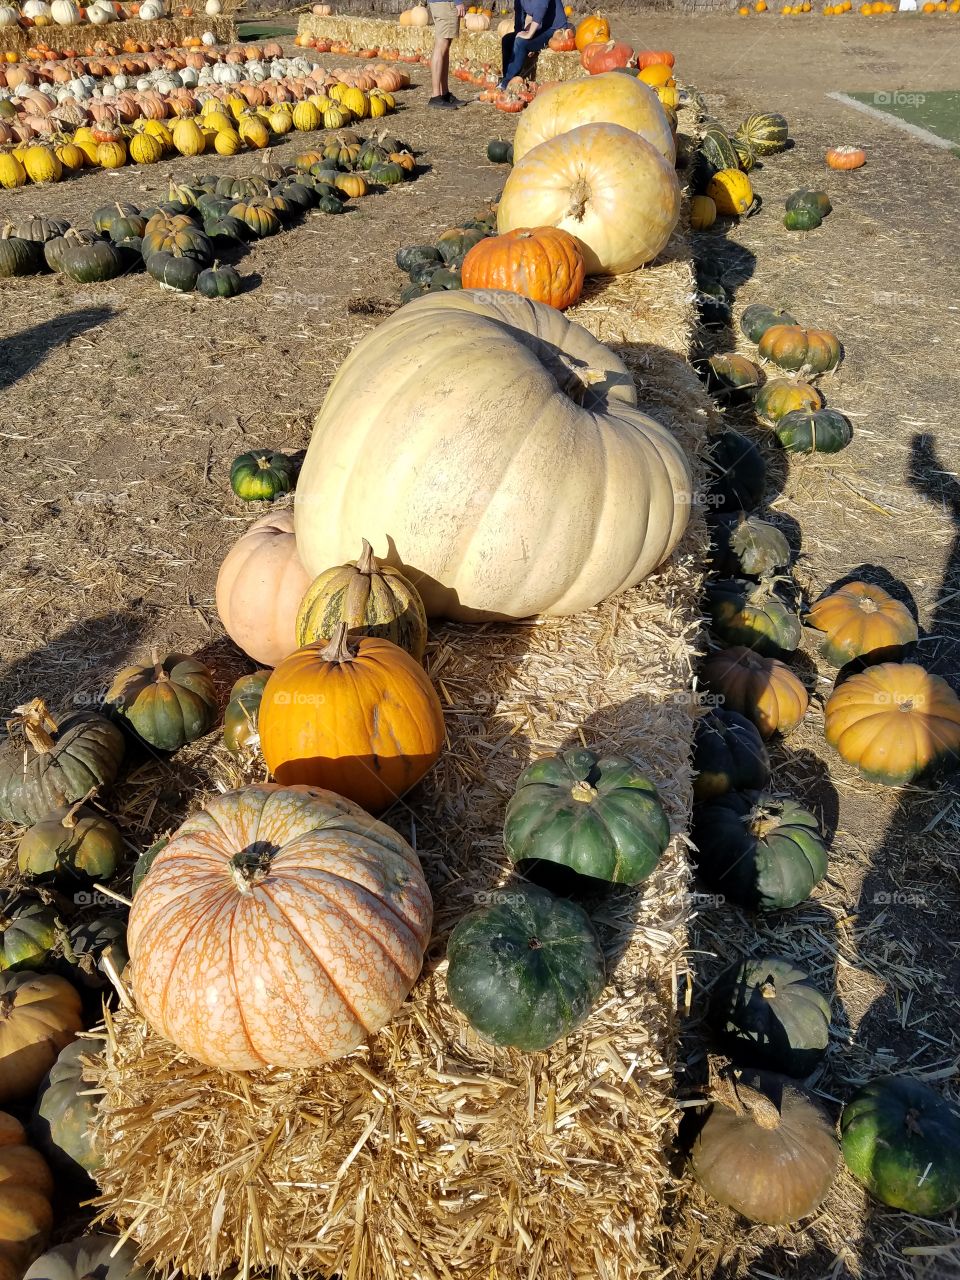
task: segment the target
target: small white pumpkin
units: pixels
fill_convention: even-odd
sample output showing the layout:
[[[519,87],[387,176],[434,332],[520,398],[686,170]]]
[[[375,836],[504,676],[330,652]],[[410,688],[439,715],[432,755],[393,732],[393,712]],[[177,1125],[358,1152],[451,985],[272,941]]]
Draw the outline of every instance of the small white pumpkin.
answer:
[[[204,12],[207,16],[214,17],[220,15],[222,11],[222,7],[221,0],[207,0],[204,8]]]
[[[23,7],[23,16],[34,20],[39,17],[51,17],[51,12],[50,5],[44,0],[28,0]]]
[[[141,20],[149,21],[158,19],[162,17],[162,6],[154,0],[148,0],[142,5],[138,15]]]
[[[7,27],[17,25],[19,20],[19,11],[14,7],[4,5],[0,7],[0,27]]]
[[[112,9],[100,4],[96,4],[88,9],[88,20],[95,25],[104,25],[113,21],[115,17],[114,11]]]
[[[206,31],[201,35],[201,40],[204,45],[208,47],[212,47],[216,45],[216,36],[211,31]]]
[[[62,26],[69,26],[78,24],[80,20],[79,7],[71,0],[53,0],[51,7],[51,15],[55,23]]]

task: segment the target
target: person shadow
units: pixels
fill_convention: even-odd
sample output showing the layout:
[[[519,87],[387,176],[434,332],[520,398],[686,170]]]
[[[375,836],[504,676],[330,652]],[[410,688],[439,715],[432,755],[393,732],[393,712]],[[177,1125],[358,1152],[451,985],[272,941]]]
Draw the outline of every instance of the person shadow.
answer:
[[[84,307],[66,312],[0,339],[0,392],[5,391],[43,362],[54,346],[68,342],[89,329],[101,326],[117,314],[111,306]]]

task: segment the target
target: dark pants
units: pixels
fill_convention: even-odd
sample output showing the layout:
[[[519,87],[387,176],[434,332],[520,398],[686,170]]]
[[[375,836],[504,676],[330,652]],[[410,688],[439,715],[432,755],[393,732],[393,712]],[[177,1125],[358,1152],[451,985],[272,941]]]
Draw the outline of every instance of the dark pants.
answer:
[[[505,85],[513,78],[520,74],[530,54],[535,53],[546,47],[556,28],[541,30],[529,38],[521,38],[512,32],[502,36],[502,64],[503,72],[500,84]]]

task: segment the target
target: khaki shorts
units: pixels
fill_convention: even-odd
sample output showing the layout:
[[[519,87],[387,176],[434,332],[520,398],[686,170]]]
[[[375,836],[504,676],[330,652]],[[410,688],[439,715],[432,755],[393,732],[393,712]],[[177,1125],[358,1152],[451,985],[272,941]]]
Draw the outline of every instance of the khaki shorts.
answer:
[[[443,2],[429,4],[435,30],[435,37],[439,39],[455,39],[459,34],[460,20],[454,3]]]

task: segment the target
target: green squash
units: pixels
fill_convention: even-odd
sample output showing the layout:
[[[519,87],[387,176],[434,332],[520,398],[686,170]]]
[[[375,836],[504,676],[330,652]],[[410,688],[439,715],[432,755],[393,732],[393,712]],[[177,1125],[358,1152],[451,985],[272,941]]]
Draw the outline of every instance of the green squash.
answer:
[[[91,1233],[55,1247],[40,1256],[27,1270],[23,1280],[150,1280],[151,1272],[149,1268],[138,1266],[136,1260],[138,1248],[135,1242],[128,1240],[118,1247],[118,1237]]]
[[[614,883],[639,884],[656,868],[670,840],[670,825],[655,786],[630,760],[615,756],[600,757],[587,749],[573,749],[534,761],[521,775],[505,814],[504,841],[507,854],[514,863],[545,862],[559,864],[585,876]]]
[[[410,283],[419,284],[428,287],[434,275],[441,270],[446,270],[442,262],[434,260],[425,260],[421,261],[415,261],[409,270]]]
[[[212,266],[201,271],[197,279],[196,289],[202,296],[213,299],[231,298],[239,294],[243,286],[241,276],[231,265],[215,263]]]
[[[514,153],[512,143],[499,138],[488,141],[486,152],[487,157],[490,162],[500,164],[512,164]]]
[[[0,970],[34,969],[42,966],[58,941],[59,932],[58,921],[55,911],[44,903],[21,896],[17,896],[5,906],[0,917]]]
[[[786,537],[778,528],[756,516],[747,516],[742,512],[732,519],[728,517],[718,520],[711,531],[714,547],[712,563],[715,570],[725,575],[759,577],[770,575],[788,566],[791,558],[791,549]]]
[[[95,1136],[99,1096],[91,1091],[93,1087],[83,1079],[84,1059],[96,1058],[102,1054],[96,1041],[76,1040],[63,1049],[41,1085],[30,1128],[32,1138],[57,1172],[68,1177],[83,1180],[104,1165],[104,1157]]]
[[[438,239],[436,247],[444,263],[448,266],[461,263],[468,250],[486,237],[486,233],[480,228],[465,228],[459,227],[446,230]]]
[[[371,181],[379,185],[386,186],[397,185],[403,182],[406,177],[405,171],[400,165],[388,160],[374,164],[368,171],[368,175]]]
[[[747,437],[733,430],[727,430],[712,439],[710,452],[713,474],[709,486],[709,502],[716,513],[732,511],[750,510],[760,505],[763,499],[766,483],[766,466],[758,449]]]
[[[326,214],[339,214],[344,212],[344,203],[340,197],[335,195],[328,195],[324,194],[319,196],[316,205],[316,210],[321,213]]]
[[[753,343],[757,343],[769,327],[779,324],[796,324],[797,322],[791,314],[785,311],[776,311],[764,304],[751,304],[744,311],[740,321],[740,328],[744,335]]]
[[[698,867],[702,879],[712,890],[749,909],[767,911],[790,908],[805,900],[827,872],[826,842],[816,817],[792,799],[781,799],[759,791],[729,792],[695,808],[691,837],[699,850]]]
[[[92,713],[79,713],[66,719],[58,726],[41,703],[41,710],[28,710],[21,716],[26,742],[10,741],[0,758],[0,819],[26,825],[38,822],[52,811],[80,800],[93,788],[106,788],[116,779],[124,755],[125,743],[121,731],[105,717]]]
[[[733,393],[748,392],[760,385],[763,379],[763,374],[758,365],[744,356],[734,353],[724,353],[711,356],[707,364],[709,389],[715,393]]]
[[[837,453],[850,444],[853,434],[852,424],[844,415],[828,407],[809,411],[799,410],[788,412],[779,421],[775,429],[778,441],[785,450],[800,453]]]
[[[110,240],[115,244],[133,238],[142,238],[145,232],[147,220],[142,214],[132,214],[119,217],[113,220],[109,233]]]
[[[228,214],[204,221],[204,233],[212,240],[221,240],[227,243],[242,243],[251,239],[252,233],[245,222]]]
[[[789,230],[796,231],[807,231],[819,228],[822,224],[822,216],[813,209],[798,209],[786,213],[783,220],[784,227]]]
[[[141,211],[137,206],[126,202],[114,202],[98,209],[93,213],[92,223],[95,230],[104,234],[109,235],[115,219],[139,215]]]
[[[268,450],[248,452],[235,458],[230,469],[230,484],[234,493],[244,501],[272,500],[293,490],[296,479],[296,470],[293,460],[282,453]]]
[[[960,1117],[956,1108],[927,1084],[908,1076],[880,1077],[861,1087],[844,1107],[840,1123],[842,1155],[849,1171],[878,1199],[889,1206],[926,1218],[943,1216],[960,1206]]]
[[[118,975],[123,971],[129,960],[126,944],[126,916],[123,912],[111,911],[75,925],[69,930],[64,941],[64,958],[71,967],[69,977],[84,986],[96,989],[103,988],[111,984],[111,970]]]
[[[213,249],[209,239],[200,226],[186,226],[173,228],[148,230],[143,239],[143,252],[146,257],[163,252],[168,253],[175,257],[184,257],[196,261],[202,267],[213,261]]]
[[[244,200],[257,196],[267,195],[269,191],[269,183],[263,178],[257,176],[242,178],[225,175],[216,180],[215,194],[239,200]]]
[[[781,657],[796,650],[802,638],[802,626],[796,609],[779,594],[777,584],[767,578],[758,583],[740,579],[728,579],[708,582],[707,595],[713,633],[725,646],[743,645],[767,657]]]
[[[365,172],[371,170],[376,164],[388,161],[389,153],[377,143],[370,141],[365,144],[360,151],[356,161],[355,168],[359,171]]]
[[[788,196],[785,201],[786,212],[807,212],[817,214],[821,220],[833,210],[829,197],[825,192],[806,189],[800,189]]]
[[[400,293],[400,302],[402,306],[413,301],[422,296],[428,291],[428,286],[417,282],[412,282],[403,287]]]
[[[9,236],[0,239],[0,279],[26,276],[41,271],[46,264],[43,244],[35,241]]]
[[[769,783],[770,773],[769,755],[759,732],[752,722],[736,712],[721,708],[716,708],[695,722],[692,765],[697,774],[693,784],[693,795],[696,802],[709,800],[733,790],[761,790]]]
[[[576,1029],[588,1016],[605,985],[605,963],[599,941],[587,914],[577,905],[534,886],[512,883],[490,893],[491,903],[463,917],[448,939],[446,988],[451,1002],[482,1037],[496,1044],[533,1052],[546,1049]]]
[[[737,127],[737,135],[749,143],[756,155],[763,157],[779,153],[786,149],[789,139],[788,123],[785,117],[778,113],[758,113],[750,116]]]
[[[829,1001],[804,973],[788,959],[775,956],[762,956],[733,966],[719,977],[711,1002],[711,1018],[718,1033],[722,1049],[738,1066],[759,1067],[797,1078],[808,1076],[824,1058],[828,1046],[831,1014]]]
[[[198,199],[197,208],[203,216],[204,222],[211,220],[217,220],[229,214],[229,210],[235,202],[231,198],[212,194],[205,194]]]
[[[23,876],[67,881],[78,878],[100,881],[109,880],[115,873],[124,853],[123,839],[116,826],[97,812],[80,803],[54,811],[28,829],[21,838],[18,850],[18,867]]]
[[[106,703],[115,709],[142,741],[162,751],[175,751],[209,732],[217,720],[218,702],[211,674],[206,666],[193,658],[174,652],[160,661],[156,656],[152,665],[126,667],[118,673],[106,694]]]
[[[266,197],[256,197],[246,202],[241,201],[233,205],[230,210],[230,215],[243,221],[257,238],[264,238],[278,233],[283,229],[278,211],[265,202]]]
[[[443,261],[438,250],[433,245],[413,245],[399,248],[395,256],[395,261],[398,268],[408,274],[418,265],[430,263],[439,267]]]
[[[238,758],[256,751],[259,747],[258,719],[264,686],[272,672],[268,670],[259,670],[237,680],[231,689],[230,698],[224,716],[224,742],[231,754]]]
[[[699,145],[700,166],[707,179],[722,169],[736,169],[740,167],[737,152],[729,135],[718,125],[710,125],[703,133]]]
[[[151,253],[144,258],[147,273],[163,287],[175,291],[188,293],[194,290],[202,268],[200,263],[191,257],[177,257],[165,251]]]
[[[70,227],[69,222],[34,215],[17,222],[8,224],[1,235],[9,235],[43,244],[52,239],[62,237]]]
[[[131,894],[135,895],[158,855],[169,843],[170,836],[163,836],[141,853],[136,862],[133,869]]]
[[[90,244],[72,243],[64,248],[60,256],[62,273],[77,283],[99,283],[115,278],[123,272],[126,265],[123,254],[115,245],[106,241],[100,241]]]
[[[461,275],[459,270],[441,268],[431,274],[427,288],[429,292],[452,290],[459,290],[463,288]]]
[[[743,138],[739,136],[732,136],[731,141],[742,171],[747,172],[752,171],[756,163],[756,154],[752,146]]]
[[[311,208],[316,204],[317,194],[315,188],[311,185],[298,182],[288,178],[274,188],[275,193],[283,197],[290,206],[302,212]]]
[[[72,245],[89,245],[101,242],[102,238],[97,232],[80,229],[70,228],[62,235],[49,240],[44,243],[43,250],[45,261],[50,270],[60,273],[63,271],[62,255],[65,250]]]

